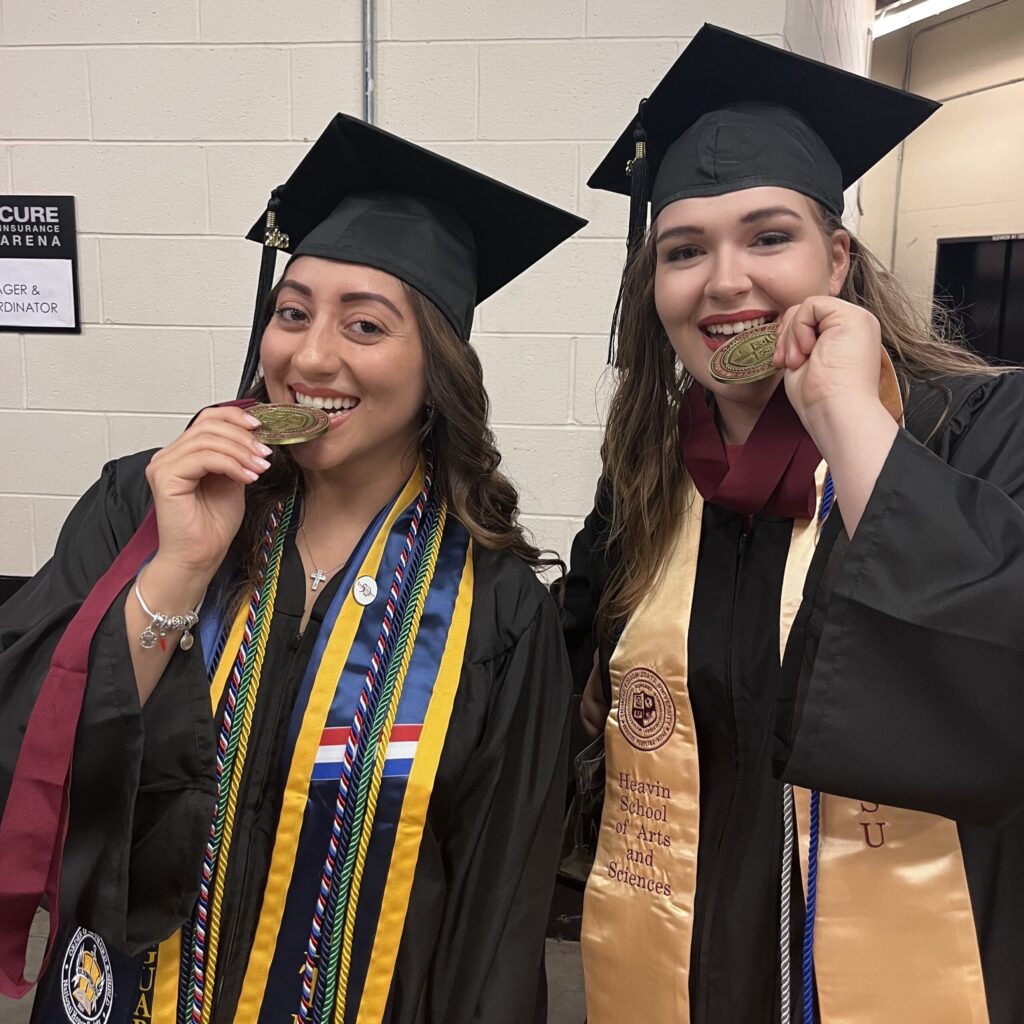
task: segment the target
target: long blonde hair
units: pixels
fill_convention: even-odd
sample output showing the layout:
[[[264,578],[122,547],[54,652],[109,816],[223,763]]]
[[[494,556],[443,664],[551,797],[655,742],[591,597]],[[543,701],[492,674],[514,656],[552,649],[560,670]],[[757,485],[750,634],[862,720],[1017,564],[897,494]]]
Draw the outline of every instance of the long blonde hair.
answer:
[[[664,562],[686,494],[680,448],[679,407],[690,380],[674,352],[656,310],[654,298],[656,254],[653,228],[624,271],[618,328],[618,378],[611,402],[602,451],[603,473],[612,490],[612,513],[607,548],[616,550],[612,572],[601,599],[598,616],[600,628],[606,633],[629,616],[653,583]],[[849,272],[838,297],[870,311],[879,320],[883,344],[891,357],[905,392],[912,381],[930,381],[948,374],[992,375],[1004,372],[965,349],[957,338],[944,336],[949,325],[932,319],[914,301],[899,282],[864,245],[851,235]],[[841,219],[813,203],[826,240],[844,228]]]

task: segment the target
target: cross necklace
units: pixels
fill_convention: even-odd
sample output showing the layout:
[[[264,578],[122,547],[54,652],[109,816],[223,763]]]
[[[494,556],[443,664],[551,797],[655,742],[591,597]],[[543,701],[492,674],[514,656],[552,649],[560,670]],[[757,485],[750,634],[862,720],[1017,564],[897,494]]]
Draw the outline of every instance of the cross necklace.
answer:
[[[300,527],[314,571],[309,574],[311,591],[315,593],[320,585],[347,563],[343,562],[326,572],[317,566],[315,557],[313,555],[304,526],[301,522]]]

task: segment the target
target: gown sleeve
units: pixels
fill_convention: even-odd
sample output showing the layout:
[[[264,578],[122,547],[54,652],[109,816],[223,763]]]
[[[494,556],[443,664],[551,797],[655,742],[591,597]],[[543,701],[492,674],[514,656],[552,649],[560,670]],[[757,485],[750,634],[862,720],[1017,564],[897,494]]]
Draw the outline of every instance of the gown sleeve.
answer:
[[[209,698],[197,645],[190,660],[177,651],[145,710],[140,708],[123,616],[127,589],[114,601],[91,643],[85,696],[73,752],[69,827],[65,843],[60,895],[63,921],[87,926],[130,953],[166,936],[188,916],[198,875],[203,833],[208,827],[212,792],[213,740],[202,742],[210,721]],[[101,477],[74,507],[63,527],[52,559],[0,609],[0,810],[5,805],[26,725],[59,639],[90,590],[142,522],[150,497],[143,475],[148,453],[109,463]],[[205,724],[196,716],[199,706],[205,711]]]
[[[852,542],[841,528],[823,567],[811,571],[783,670],[776,768],[787,781],[821,791],[929,812],[973,824],[996,826],[1024,809],[1024,449],[1024,375],[1012,373],[977,386],[944,429],[935,453],[904,430],[898,434]]]
[[[528,1024],[535,1020],[546,930],[560,849],[565,787],[567,719],[570,682],[555,604],[542,592],[534,615],[512,646],[489,662],[465,667],[464,671],[490,676],[491,704],[483,734],[455,800],[441,848],[448,888],[429,986],[429,1022],[469,1024]]]
[[[598,482],[594,506],[573,541],[568,574],[552,585],[552,592],[560,604],[562,628],[570,659],[574,684],[577,691],[582,691],[593,665],[594,652],[599,646],[604,648],[596,626],[597,613],[603,590],[608,580],[610,558],[607,543],[611,517],[612,493],[606,478]]]

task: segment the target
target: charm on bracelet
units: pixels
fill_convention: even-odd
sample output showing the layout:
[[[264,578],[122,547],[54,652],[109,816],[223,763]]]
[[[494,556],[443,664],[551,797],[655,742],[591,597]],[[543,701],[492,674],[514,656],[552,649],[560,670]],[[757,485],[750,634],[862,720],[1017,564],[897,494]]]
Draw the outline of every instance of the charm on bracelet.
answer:
[[[170,616],[151,610],[142,597],[138,579],[135,580],[134,593],[144,613],[150,617],[150,623],[139,636],[139,644],[143,649],[150,650],[159,644],[163,652],[167,649],[167,633],[173,631],[182,631],[177,645],[186,652],[194,646],[193,630],[199,621],[198,615],[194,610],[183,614]]]

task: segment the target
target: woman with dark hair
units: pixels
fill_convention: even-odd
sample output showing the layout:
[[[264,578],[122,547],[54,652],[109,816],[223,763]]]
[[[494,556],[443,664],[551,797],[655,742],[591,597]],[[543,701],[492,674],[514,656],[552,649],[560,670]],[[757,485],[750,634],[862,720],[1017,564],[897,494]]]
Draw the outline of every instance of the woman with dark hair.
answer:
[[[1024,392],[1020,375],[997,370],[939,337],[893,278],[842,224],[843,191],[927,116],[936,105],[722,30],[703,28],[592,177],[591,186],[632,193],[630,252],[620,295],[616,388],[608,416],[597,505],[576,540],[564,589],[566,634],[585,689],[581,714],[591,734],[602,733],[606,759],[603,814],[584,904],[583,947],[589,1024],[624,1021],[774,1024],[901,1021],[916,1024],[1015,1024],[1024,1015],[1024,992],[1018,960],[1024,915],[1024,750],[1018,725],[1024,712]]]
[[[6,803],[0,831],[0,964],[7,993],[23,992],[24,933],[40,899],[49,900],[55,947],[38,989],[33,1021],[52,1022],[525,1022],[544,1012],[538,985],[563,805],[568,674],[555,606],[534,571],[548,564],[517,524],[518,494],[499,468],[479,361],[468,341],[474,307],[579,228],[579,219],[358,121],[338,115],[282,188],[253,232],[264,244],[261,290],[270,284],[276,247],[293,253],[280,282],[260,300],[240,401],[207,409],[167,448],[114,461],[71,513],[51,562],[0,613],[0,792]]]

